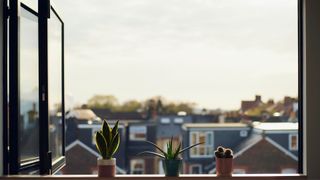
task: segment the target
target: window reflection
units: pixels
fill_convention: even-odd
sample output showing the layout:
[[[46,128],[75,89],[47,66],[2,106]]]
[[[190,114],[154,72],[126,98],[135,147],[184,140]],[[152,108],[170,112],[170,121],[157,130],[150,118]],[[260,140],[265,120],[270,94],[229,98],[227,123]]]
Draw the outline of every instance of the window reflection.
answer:
[[[39,133],[38,129],[39,125],[39,100],[38,96],[39,92],[38,81],[39,81],[38,68],[38,26],[37,17],[21,7],[20,32],[20,41],[19,76],[19,81],[20,91],[19,93],[20,99],[19,136],[19,140],[20,158],[22,161],[39,156]]]
[[[50,149],[52,153],[52,159],[53,161],[62,156],[62,148],[63,144],[62,139],[62,33],[62,24],[51,9],[51,16],[48,22],[48,37],[49,41],[48,46],[48,86],[49,108],[49,121],[50,143]]]

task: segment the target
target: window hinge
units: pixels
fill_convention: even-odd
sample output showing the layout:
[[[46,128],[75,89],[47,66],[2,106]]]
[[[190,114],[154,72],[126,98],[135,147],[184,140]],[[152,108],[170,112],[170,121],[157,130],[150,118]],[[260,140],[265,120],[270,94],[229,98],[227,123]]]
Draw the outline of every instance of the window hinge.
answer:
[[[5,13],[3,14],[5,14],[5,18],[8,19],[11,13],[11,11],[9,7],[7,5],[4,9]]]
[[[42,93],[42,101],[45,101],[46,99],[46,94],[44,93]]]

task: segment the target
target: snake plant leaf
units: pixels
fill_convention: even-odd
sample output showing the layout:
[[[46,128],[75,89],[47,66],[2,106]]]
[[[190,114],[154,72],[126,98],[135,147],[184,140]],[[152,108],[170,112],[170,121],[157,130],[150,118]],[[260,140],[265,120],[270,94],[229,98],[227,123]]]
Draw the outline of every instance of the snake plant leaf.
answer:
[[[177,159],[178,156],[182,145],[181,142],[178,147],[175,151],[174,156],[173,154],[173,159]]]
[[[136,155],[140,155],[147,154],[154,155],[159,157],[165,159],[165,156],[159,153],[150,151],[144,151],[139,153]]]
[[[120,143],[120,136],[118,132],[114,137],[112,141],[112,143],[110,155],[113,156],[115,154],[119,147]]]
[[[114,136],[118,133],[118,129],[119,119],[115,124],[113,128],[112,129],[112,137],[116,137]]]
[[[204,144],[204,142],[199,142],[201,143],[197,143],[187,147],[179,151],[179,154],[187,150],[192,148],[201,144]]]
[[[104,137],[101,132],[96,132],[95,138],[96,140],[96,146],[100,153],[103,159],[106,159],[107,158],[107,154],[106,141]]]
[[[162,153],[164,157],[167,157],[167,153],[165,152],[158,146],[152,142],[146,140],[145,142],[150,144],[154,146],[156,148]]]
[[[167,144],[167,157],[165,158],[169,159],[173,159],[172,148],[172,141],[170,144],[170,140]]]
[[[103,135],[106,140],[107,145],[108,147],[111,143],[112,138],[111,135],[111,129],[109,125],[106,120],[103,120],[102,131],[103,131]]]

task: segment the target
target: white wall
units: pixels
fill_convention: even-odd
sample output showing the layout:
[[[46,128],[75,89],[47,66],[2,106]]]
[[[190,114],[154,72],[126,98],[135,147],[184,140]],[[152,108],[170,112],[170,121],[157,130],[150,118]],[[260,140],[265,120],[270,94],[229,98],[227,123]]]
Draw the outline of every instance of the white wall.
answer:
[[[2,48],[3,36],[2,38],[3,32],[3,19],[3,0],[0,0],[0,19],[1,23],[0,32],[0,60],[1,58],[0,63],[0,139],[1,137],[0,142],[0,177],[3,173],[3,143],[2,138],[3,124],[2,113],[3,115],[2,109],[3,111],[2,104],[2,89],[3,91],[2,82],[2,54],[3,46]]]
[[[305,35],[305,49],[304,56],[305,60],[304,65],[305,65],[304,78],[304,106],[304,119],[306,120],[305,124],[304,135],[305,140],[304,153],[305,169],[309,179],[320,179],[320,155],[319,151],[320,141],[319,142],[320,130],[320,34],[320,0],[305,0],[304,4],[305,12],[304,37]]]

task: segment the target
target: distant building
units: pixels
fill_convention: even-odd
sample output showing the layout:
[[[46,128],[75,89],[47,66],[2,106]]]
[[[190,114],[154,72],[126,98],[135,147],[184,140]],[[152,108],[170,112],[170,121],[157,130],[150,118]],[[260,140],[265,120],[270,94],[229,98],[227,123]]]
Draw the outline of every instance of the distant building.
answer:
[[[285,122],[287,123],[255,123],[251,126],[240,123],[213,123],[191,124],[184,124],[184,147],[199,142],[205,142],[205,144],[196,147],[187,152],[183,155],[184,161],[184,173],[200,174],[215,173],[215,165],[214,150],[220,145],[234,150],[234,173],[296,173],[298,168],[298,144],[297,123]]]
[[[127,132],[128,132],[126,137],[127,141],[126,148],[126,152],[125,156],[127,160],[127,164],[126,169],[128,169],[128,172],[132,174],[154,174],[157,172],[156,165],[156,158],[153,156],[138,156],[137,154],[143,151],[155,151],[155,147],[145,142],[147,140],[152,142],[156,142],[156,135],[157,127],[154,122],[149,122],[143,121],[145,122],[132,122],[127,125]]]
[[[66,149],[67,165],[62,169],[62,173],[65,174],[96,174],[98,173],[97,164],[97,160],[100,156],[100,154],[79,140],[77,140],[67,146]],[[117,174],[126,174],[126,171],[122,169],[117,166],[116,168]]]
[[[241,101],[241,111],[244,112],[250,109],[257,107],[262,104],[261,96],[260,95],[256,95],[255,98],[255,100],[251,101]]]
[[[234,149],[236,147],[250,135],[251,129],[247,124],[239,123],[199,123],[195,124],[184,124],[183,127],[184,131],[183,136],[183,146],[185,147],[197,143],[202,142],[206,143],[193,148],[189,151],[183,154],[184,164],[184,173],[191,174],[189,173],[198,174],[202,173],[206,174],[210,172],[210,170],[214,169],[215,167],[214,151],[217,146],[222,145],[222,146]]]
[[[297,170],[298,144],[297,123],[286,122],[280,123],[267,123],[255,122],[251,124],[247,123],[226,123],[224,117],[216,115],[160,115],[151,121],[144,119],[131,119],[124,118],[120,120],[119,127],[121,142],[119,150],[115,155],[117,159],[117,169],[118,173],[138,174],[163,174],[162,162],[159,157],[151,156],[138,156],[137,154],[143,151],[157,151],[155,147],[145,142],[147,140],[153,142],[165,150],[168,142],[173,136],[174,147],[178,145],[178,142],[182,142],[183,147],[200,142],[206,143],[193,148],[182,155],[184,160],[183,165],[183,173],[190,174],[202,174],[213,173],[215,170],[215,165],[214,150],[220,145],[230,148],[234,150],[234,173],[289,173]],[[95,174],[97,170],[96,167],[96,159],[100,156],[95,145],[94,135],[101,127],[102,121],[94,112],[89,109],[76,109],[78,110],[68,112],[66,122],[67,136],[66,143],[66,166],[62,171],[63,173],[74,174]],[[116,117],[110,114],[108,122],[112,127],[117,120],[110,117]],[[274,161],[282,162],[278,165],[274,165]],[[77,158],[81,157],[80,162]]]
[[[234,173],[297,173],[298,167],[298,123],[255,123],[254,125],[252,134],[235,149],[234,162]]]
[[[253,101],[242,101],[241,106],[240,113],[243,120],[251,121],[270,122],[297,122],[298,120],[298,101],[296,98],[292,98],[287,96],[281,101],[275,103],[272,99],[268,100],[267,103],[262,102],[261,100],[261,96],[256,96],[256,99]]]
[[[94,137],[95,132],[101,129],[102,121],[96,116],[94,112],[89,109],[77,109],[69,112],[66,116],[66,166],[62,169],[62,173],[71,174],[92,174],[96,173],[96,165],[97,157],[100,156],[96,147]],[[125,153],[126,149],[126,128],[120,121],[119,126],[119,130],[121,141],[119,149],[115,156],[117,159],[117,171],[120,173],[126,173],[125,169],[126,165]],[[82,162],[82,158],[87,160],[87,163],[83,162],[80,168],[78,167]],[[115,121],[109,121],[109,123],[112,127],[114,125]],[[77,163],[79,159],[81,160]]]
[[[102,108],[93,108],[92,110],[96,115],[102,119],[111,120],[145,120],[145,118],[143,118],[142,114],[141,114],[137,112],[112,112],[108,109]]]

